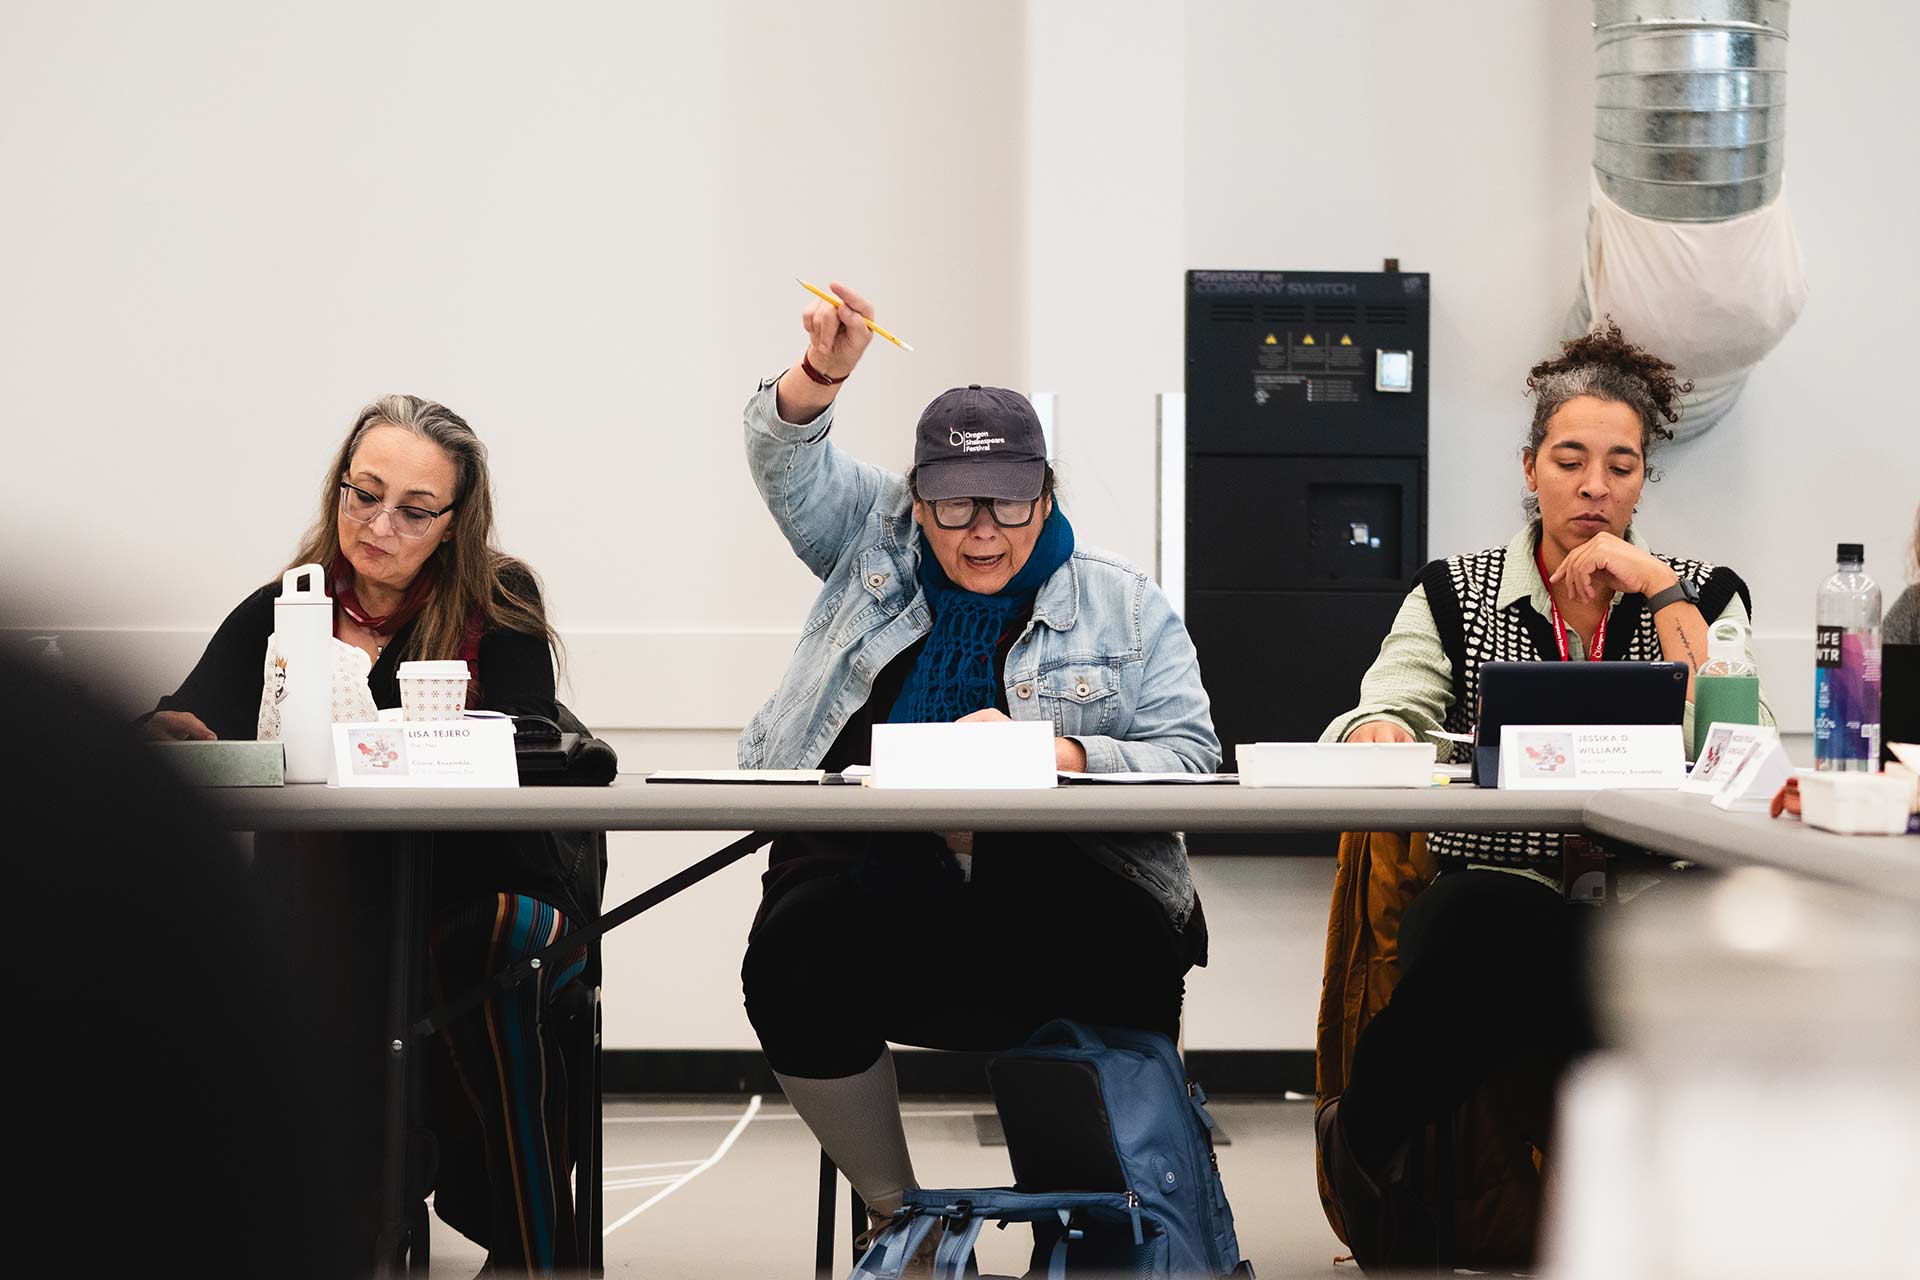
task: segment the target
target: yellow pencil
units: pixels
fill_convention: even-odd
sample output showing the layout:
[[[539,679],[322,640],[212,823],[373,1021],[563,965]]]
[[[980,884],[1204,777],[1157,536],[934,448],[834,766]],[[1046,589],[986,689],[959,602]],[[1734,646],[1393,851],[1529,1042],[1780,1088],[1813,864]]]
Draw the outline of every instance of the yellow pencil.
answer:
[[[901,349],[910,352],[914,350],[912,346],[870,319],[861,317],[872,332],[894,344]],[[819,288],[803,279],[796,277],[796,282],[809,292],[837,308],[844,306],[843,301],[832,294]]]

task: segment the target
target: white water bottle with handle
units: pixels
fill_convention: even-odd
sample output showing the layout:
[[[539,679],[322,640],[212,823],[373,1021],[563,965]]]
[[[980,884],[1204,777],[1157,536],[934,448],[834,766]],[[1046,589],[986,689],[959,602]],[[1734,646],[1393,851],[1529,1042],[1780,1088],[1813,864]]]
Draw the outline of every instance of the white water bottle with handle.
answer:
[[[275,646],[285,666],[285,695],[280,706],[280,734],[285,750],[285,778],[287,782],[327,782],[332,751],[333,602],[326,593],[326,570],[314,563],[289,569],[283,576],[281,592],[274,606]]]

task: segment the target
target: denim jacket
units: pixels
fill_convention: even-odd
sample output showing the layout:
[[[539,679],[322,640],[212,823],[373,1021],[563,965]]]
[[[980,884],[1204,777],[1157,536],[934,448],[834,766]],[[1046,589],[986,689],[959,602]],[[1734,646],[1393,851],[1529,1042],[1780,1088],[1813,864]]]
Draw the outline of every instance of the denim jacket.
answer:
[[[865,705],[878,672],[931,629],[932,614],[916,572],[923,546],[905,478],[849,456],[828,441],[833,409],[801,427],[778,417],[773,380],[767,380],[745,408],[745,438],[753,477],[770,511],[799,558],[823,583],[780,686],[747,725],[737,753],[742,768],[816,767],[854,712]],[[1192,640],[1162,593],[1147,576],[1107,553],[1082,547],[1040,586],[1029,623],[1007,655],[1003,678],[1009,715],[1016,720],[1044,720],[1085,748],[1089,771],[1212,772],[1221,758]],[[1177,833],[1084,833],[1070,837],[1102,865],[1145,886],[1158,900],[1176,929],[1184,929],[1194,909],[1194,888],[1183,842]]]

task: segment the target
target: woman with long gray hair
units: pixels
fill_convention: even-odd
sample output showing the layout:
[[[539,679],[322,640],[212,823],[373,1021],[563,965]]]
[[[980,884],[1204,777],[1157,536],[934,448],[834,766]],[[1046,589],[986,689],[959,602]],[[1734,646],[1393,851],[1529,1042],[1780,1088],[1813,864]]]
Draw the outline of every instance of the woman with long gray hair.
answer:
[[[554,633],[530,568],[497,549],[486,449],[465,420],[442,404],[397,394],[370,403],[359,413],[323,477],[319,515],[291,562],[325,566],[334,603],[335,695],[370,711],[400,706],[398,670],[402,660],[464,659],[470,676],[468,707],[555,717]],[[433,1084],[439,1175],[435,1204],[441,1217],[491,1250],[489,1273],[544,1273],[578,1263],[565,1124],[565,1069],[547,1027],[551,998],[581,972],[578,957],[449,1024],[441,1076]],[[455,996],[598,913],[598,870],[544,833],[465,833],[440,838],[458,849],[434,862],[429,974],[438,996]],[[146,719],[148,734],[165,740],[277,737],[279,686],[270,676],[277,579],[249,594],[222,623],[184,684]],[[338,890],[351,923],[362,927],[377,889],[344,867],[371,859],[320,860],[299,892]],[[342,955],[343,987],[354,987],[355,949],[332,939]],[[317,904],[290,920],[289,928],[323,929]]]
[[[1364,1267],[1433,1266],[1438,1225],[1406,1181],[1410,1147],[1428,1122],[1451,1115],[1500,1071],[1519,1069],[1527,1099],[1550,1099],[1559,1070],[1593,1041],[1578,957],[1586,910],[1566,898],[1584,864],[1567,837],[1546,832],[1432,833],[1407,840],[1351,834],[1343,840],[1339,878],[1356,877],[1351,894],[1336,888],[1328,956],[1377,955],[1378,964],[1331,961],[1322,1009],[1319,1152],[1329,1215]],[[1491,661],[1668,661],[1696,670],[1707,657],[1707,629],[1717,619],[1750,619],[1747,587],[1731,569],[1651,552],[1636,521],[1655,448],[1669,438],[1687,390],[1668,362],[1628,341],[1611,322],[1534,366],[1526,384],[1536,403],[1520,457],[1528,520],[1505,546],[1433,562],[1422,569],[1361,685],[1359,704],[1327,727],[1323,742],[1409,742],[1474,729],[1480,663]],[[1545,1105],[1521,1106],[1503,1149],[1547,1151],[1552,1125]],[[1538,1174],[1528,1161],[1494,1195],[1504,1210],[1538,1195]],[[1535,1221],[1525,1213],[1507,1241],[1516,1252],[1470,1260],[1474,1266],[1524,1263]],[[1470,1223],[1459,1242],[1490,1237]],[[1454,739],[1439,738],[1443,758],[1458,753]],[[1691,742],[1692,674],[1684,717]]]

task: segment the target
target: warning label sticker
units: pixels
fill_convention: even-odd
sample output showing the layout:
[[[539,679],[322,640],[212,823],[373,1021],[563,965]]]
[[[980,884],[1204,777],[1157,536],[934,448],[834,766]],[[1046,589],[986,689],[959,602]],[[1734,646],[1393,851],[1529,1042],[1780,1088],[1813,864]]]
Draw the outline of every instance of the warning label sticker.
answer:
[[[1252,399],[1257,406],[1302,410],[1314,405],[1354,404],[1363,398],[1359,378],[1338,374],[1364,374],[1363,350],[1351,333],[1298,330],[1275,331],[1259,330],[1253,335],[1252,368]]]
[[[1319,377],[1308,379],[1307,396],[1309,403],[1357,403],[1360,398],[1357,380],[1352,378],[1336,377]]]
[[[1308,380],[1305,375],[1286,372],[1256,372],[1253,379],[1254,383],[1253,399],[1256,405],[1267,406],[1277,402],[1298,406],[1308,402]]]

